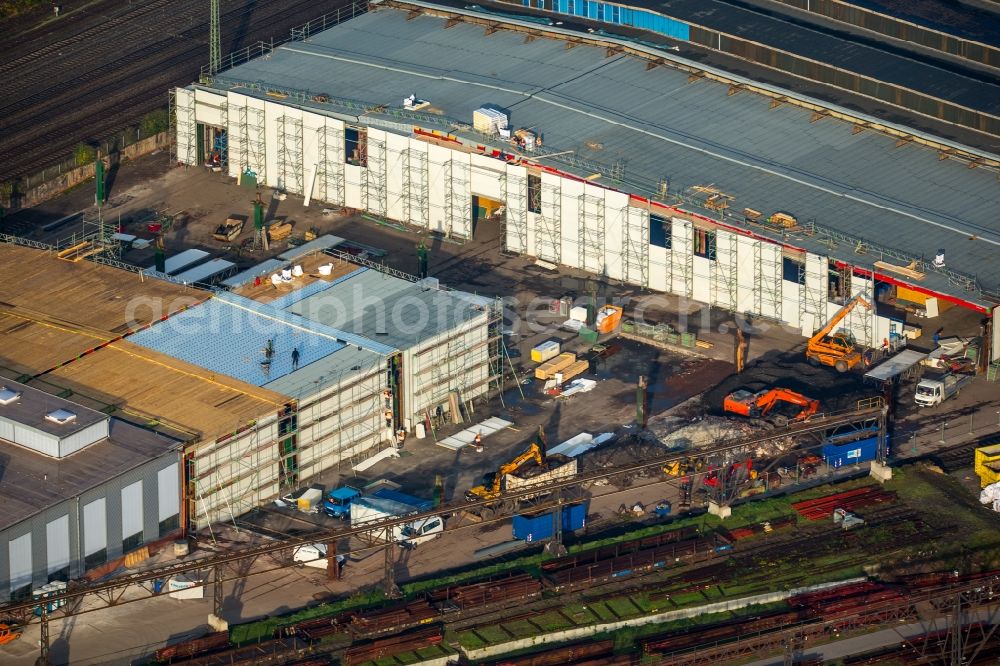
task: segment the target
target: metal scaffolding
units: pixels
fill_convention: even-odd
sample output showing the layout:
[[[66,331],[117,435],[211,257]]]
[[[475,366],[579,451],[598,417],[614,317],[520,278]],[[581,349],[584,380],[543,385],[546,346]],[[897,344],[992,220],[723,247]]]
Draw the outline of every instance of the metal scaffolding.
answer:
[[[543,181],[534,193],[536,200],[532,202],[531,209],[541,211],[538,217],[535,232],[535,253],[539,258],[556,263],[561,263],[561,253],[562,235],[561,186]]]
[[[673,223],[671,242],[671,290],[678,295],[689,298],[693,296],[693,239],[694,227],[690,221],[675,219]]]
[[[505,227],[503,237],[504,247],[508,252],[527,253],[528,218],[527,213],[527,178],[508,173],[501,178],[502,197],[506,209],[505,214]]]
[[[622,253],[623,281],[634,284],[644,287],[649,287],[649,278],[648,273],[649,263],[650,215],[649,211],[629,206],[626,210],[626,219],[624,227]]]
[[[320,200],[339,205],[345,204],[344,163],[345,152],[344,143],[344,130],[340,127],[325,124],[317,130],[317,140],[318,150],[317,180],[320,191]]]
[[[176,161],[191,165],[198,164],[197,147],[197,124],[195,116],[195,106],[193,92],[185,89],[175,90],[174,101],[177,134],[176,145]]]
[[[811,314],[813,318],[813,330],[818,329],[827,321],[828,273],[828,260],[823,256],[806,253],[804,263],[802,267],[802,296],[800,300],[800,322],[803,326]]]
[[[444,212],[446,236],[450,238],[456,236],[467,239],[470,235],[469,231],[471,227],[471,196],[469,190],[469,184],[468,163],[457,162],[453,158],[447,160],[444,164],[445,189],[444,196]]]
[[[578,197],[578,212],[579,216],[578,237],[580,268],[601,275],[605,274],[605,240],[606,208],[604,198],[584,193]]]
[[[417,226],[426,227],[429,223],[429,191],[428,168],[428,156],[426,151],[413,148],[408,148],[402,152],[403,167],[402,182],[402,199],[406,221]]]
[[[780,246],[761,241],[754,241],[754,310],[758,315],[781,319],[782,305],[783,260]]]
[[[278,184],[284,190],[300,194],[304,194],[303,176],[302,172],[303,150],[303,127],[301,118],[283,114],[278,118],[277,161],[280,180]]]
[[[238,133],[242,154],[241,159],[246,161],[240,164],[241,173],[250,168],[255,173],[259,184],[267,182],[266,171],[265,113],[263,109],[242,105],[238,112]]]
[[[387,166],[386,145],[384,140],[373,138],[370,134],[367,138],[367,158],[366,165],[362,172],[362,190],[365,198],[364,207],[368,212],[382,219],[386,218],[387,212],[386,168]]]
[[[711,278],[712,303],[719,307],[735,313],[738,309],[738,238],[733,234],[720,231],[716,235],[716,259],[714,263],[714,274]]]

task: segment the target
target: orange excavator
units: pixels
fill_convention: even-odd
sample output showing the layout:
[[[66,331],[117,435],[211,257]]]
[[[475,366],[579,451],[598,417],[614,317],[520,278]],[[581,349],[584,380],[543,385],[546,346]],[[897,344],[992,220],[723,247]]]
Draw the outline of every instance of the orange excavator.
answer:
[[[771,421],[780,427],[784,427],[791,421],[804,421],[818,412],[820,407],[820,402],[788,389],[778,388],[773,388],[755,393],[744,389],[737,390],[727,395],[724,401],[724,411],[753,418],[766,418],[771,411],[780,403],[788,403],[802,407],[797,415],[790,419],[786,415],[777,414],[771,417]]]
[[[845,372],[855,367],[862,362],[863,356],[857,348],[853,335],[845,331],[839,331],[831,335],[837,325],[859,304],[871,311],[872,307],[860,294],[851,300],[822,328],[813,335],[807,343],[806,356],[811,363],[832,366],[839,372]]]

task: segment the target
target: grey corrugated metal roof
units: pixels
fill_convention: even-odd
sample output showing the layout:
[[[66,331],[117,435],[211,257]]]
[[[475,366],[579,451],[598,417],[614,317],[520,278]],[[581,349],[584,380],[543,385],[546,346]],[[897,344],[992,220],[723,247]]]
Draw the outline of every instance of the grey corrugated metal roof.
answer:
[[[430,288],[374,270],[356,273],[336,286],[292,304],[286,311],[335,329],[363,336],[401,350],[412,347],[427,339],[473,319],[486,316],[485,311],[488,301],[469,294]]]
[[[267,86],[291,88],[397,107],[410,92],[428,101],[446,117],[470,123],[473,110],[488,102],[511,109],[513,125],[533,127],[544,134],[546,148],[609,165],[621,159],[626,165],[621,189],[647,194],[664,177],[675,194],[695,185],[712,186],[735,197],[732,210],[750,207],[767,213],[779,210],[914,257],[932,258],[939,248],[946,248],[949,265],[974,275],[985,289],[1000,290],[1000,226],[995,211],[1000,199],[1000,185],[994,172],[939,158],[936,150],[913,143],[897,148],[892,137],[870,132],[852,134],[853,124],[830,119],[811,122],[810,111],[789,105],[770,108],[770,99],[747,93],[730,95],[726,85],[706,81],[688,82],[688,73],[661,66],[647,72],[644,60],[586,45],[567,50],[560,39],[541,38],[524,44],[524,35],[502,31],[484,37],[482,26],[459,24],[444,30],[444,19],[423,15],[407,21],[408,12],[382,8],[307,39],[276,49],[267,60],[257,59],[223,74],[217,86],[224,87],[225,79],[258,81]],[[879,256],[855,254],[851,241],[833,247],[810,236],[786,239],[789,244],[832,255],[863,267]],[[956,293],[944,276],[931,273],[922,285]],[[580,174],[555,158],[546,162]],[[755,228],[754,232],[775,237],[773,233]]]

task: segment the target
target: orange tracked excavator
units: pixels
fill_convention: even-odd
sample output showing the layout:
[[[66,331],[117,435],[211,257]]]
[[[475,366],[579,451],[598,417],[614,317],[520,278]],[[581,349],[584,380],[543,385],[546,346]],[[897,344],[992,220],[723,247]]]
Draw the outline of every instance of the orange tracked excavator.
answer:
[[[788,389],[778,388],[774,388],[754,393],[744,389],[737,390],[727,395],[724,401],[724,411],[753,418],[767,418],[770,412],[778,405],[782,403],[787,403],[799,406],[801,410],[791,419],[784,415],[778,414],[771,416],[770,420],[780,427],[787,425],[790,421],[803,421],[817,413],[820,407],[820,402]]]

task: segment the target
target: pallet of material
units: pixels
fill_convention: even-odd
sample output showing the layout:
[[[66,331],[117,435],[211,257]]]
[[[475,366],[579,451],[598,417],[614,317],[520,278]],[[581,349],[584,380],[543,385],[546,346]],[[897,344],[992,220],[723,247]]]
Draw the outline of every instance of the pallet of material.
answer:
[[[565,351],[555,358],[545,362],[535,370],[535,379],[546,380],[553,378],[555,374],[560,372],[577,362],[576,355]]]
[[[589,362],[585,360],[581,360],[574,363],[561,371],[562,381],[566,382],[573,378],[586,372],[589,368]]]
[[[292,228],[292,224],[288,223],[275,222],[271,224],[268,230],[268,235],[271,241],[276,241],[284,239],[291,235]]]

